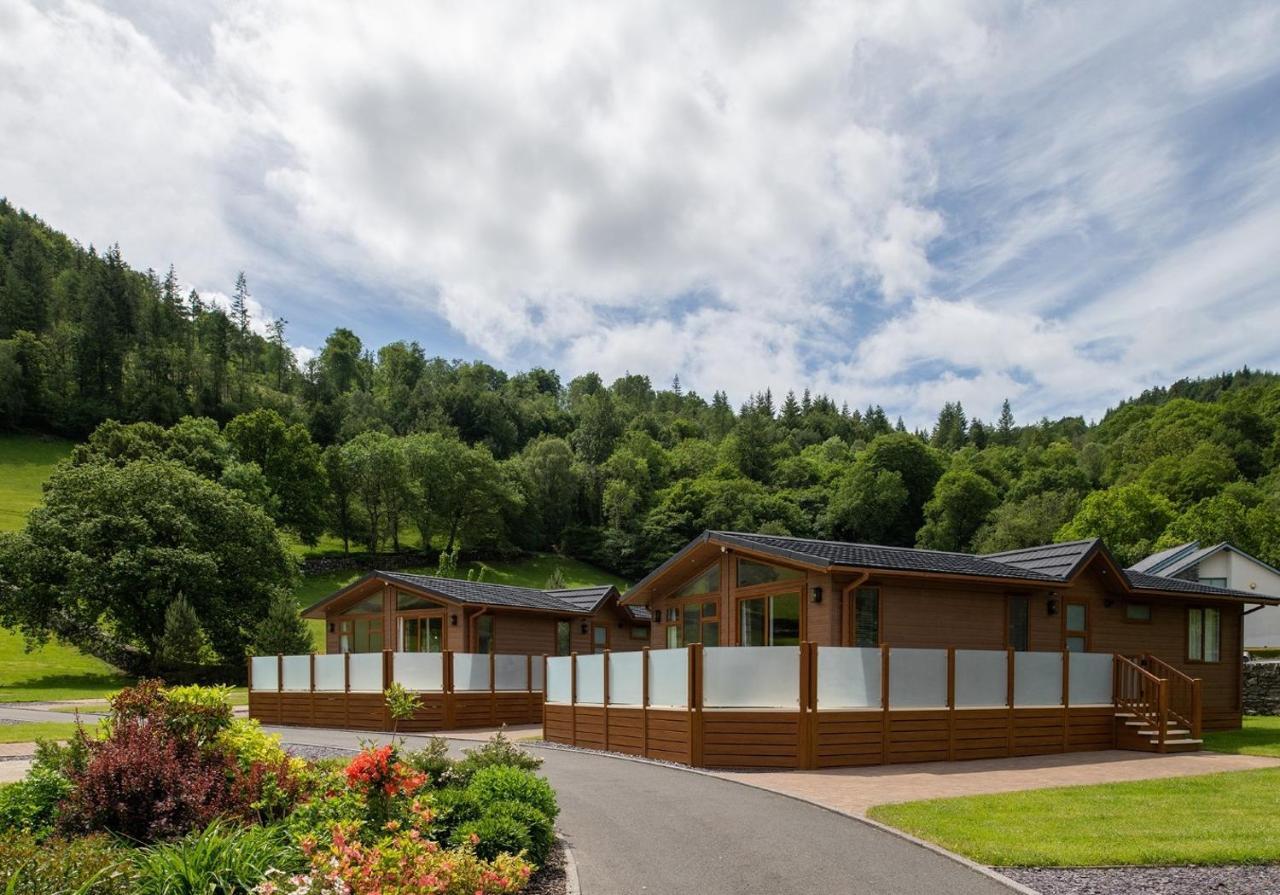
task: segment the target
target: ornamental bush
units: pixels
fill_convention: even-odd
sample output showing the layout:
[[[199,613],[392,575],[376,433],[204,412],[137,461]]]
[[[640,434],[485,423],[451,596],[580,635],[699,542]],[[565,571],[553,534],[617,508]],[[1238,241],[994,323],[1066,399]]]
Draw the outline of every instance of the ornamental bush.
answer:
[[[511,815],[499,812],[487,814],[480,819],[467,822],[455,829],[449,843],[457,849],[471,844],[479,858],[492,860],[503,854],[522,856],[527,855],[532,846],[529,830]]]
[[[0,835],[0,892],[27,895],[130,895],[135,892],[132,871],[126,850],[107,836],[92,836],[69,840],[52,839],[42,843],[32,835],[9,833]]]
[[[278,828],[232,827],[220,822],[215,822],[174,842],[158,844],[138,851],[132,858],[136,895],[244,895],[264,879],[271,869],[292,873],[305,870],[307,860]]]
[[[542,764],[542,760],[511,742],[501,730],[481,746],[466,750],[464,758],[453,764],[448,773],[448,784],[466,788],[475,772],[483,768],[498,766],[509,766],[531,771],[537,770]]]
[[[493,766],[480,769],[475,773],[466,789],[467,796],[482,807],[504,801],[517,801],[538,809],[549,819],[553,820],[559,815],[554,791],[547,781],[530,771],[510,766]]]
[[[429,783],[436,787],[444,786],[451,781],[451,771],[455,763],[448,755],[448,741],[441,737],[431,737],[424,748],[402,752],[402,760],[418,771],[427,775]]]
[[[33,834],[39,837],[47,835],[53,828],[59,804],[72,787],[65,777],[53,770],[41,767],[34,767],[22,781],[0,787],[0,832],[15,830]]]
[[[496,817],[508,818],[524,827],[527,831],[529,840],[528,857],[534,865],[539,867],[544,865],[554,845],[555,837],[553,822],[540,810],[524,803],[512,801],[504,801],[488,806],[483,816],[486,820]]]

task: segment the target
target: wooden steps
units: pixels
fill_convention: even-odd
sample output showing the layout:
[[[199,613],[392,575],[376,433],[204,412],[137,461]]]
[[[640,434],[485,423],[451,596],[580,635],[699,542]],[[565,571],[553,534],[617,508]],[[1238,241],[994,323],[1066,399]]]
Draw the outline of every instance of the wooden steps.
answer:
[[[1117,727],[1116,742],[1118,748],[1138,751],[1171,753],[1199,751],[1204,743],[1202,739],[1192,737],[1190,730],[1171,721],[1166,723],[1163,749],[1159,740],[1159,729],[1149,721],[1141,718],[1130,712],[1116,712],[1115,719]]]

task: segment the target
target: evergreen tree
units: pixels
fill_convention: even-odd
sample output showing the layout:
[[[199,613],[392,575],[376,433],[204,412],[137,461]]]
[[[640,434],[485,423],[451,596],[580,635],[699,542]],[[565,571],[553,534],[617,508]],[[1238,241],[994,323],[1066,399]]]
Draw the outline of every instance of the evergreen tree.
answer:
[[[242,336],[247,335],[249,330],[249,316],[248,305],[249,293],[245,274],[242,270],[237,276],[231,304],[231,319]]]
[[[1013,441],[1014,417],[1012,413],[1009,398],[1004,398],[996,428],[996,443],[1003,445],[1011,445]]]
[[[163,633],[156,655],[163,666],[173,668],[199,663],[202,659],[206,650],[207,642],[203,628],[194,609],[183,594],[179,593],[166,607]]]
[[[265,615],[254,633],[252,652],[256,655],[298,655],[313,652],[313,643],[311,633],[298,611],[295,601],[289,593],[282,590],[273,595]]]

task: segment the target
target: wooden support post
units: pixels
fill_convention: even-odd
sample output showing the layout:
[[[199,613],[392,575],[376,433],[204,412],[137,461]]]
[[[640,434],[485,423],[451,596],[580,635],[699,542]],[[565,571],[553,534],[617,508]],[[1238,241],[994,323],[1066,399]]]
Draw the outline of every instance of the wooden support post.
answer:
[[[603,685],[602,698],[603,732],[604,750],[609,752],[609,712],[610,690],[610,671],[609,664],[610,650],[606,649],[603,653],[602,666]]]
[[[442,697],[444,713],[444,724],[446,729],[451,729],[456,726],[456,710],[454,689],[453,660],[454,654],[452,650],[443,650],[442,655]]]
[[[800,645],[799,691],[798,696],[798,744],[797,767],[803,769],[813,769],[816,765],[816,715],[815,711],[816,697],[816,643],[804,640]]]
[[[381,676],[383,730],[391,730],[394,724],[385,695],[393,680],[393,651],[384,649],[382,655]]]
[[[533,659],[532,654],[526,654],[526,692],[527,692],[525,717],[527,722],[532,723],[535,716],[532,677]]]
[[[1062,753],[1067,753],[1069,745],[1070,713],[1070,651],[1064,648],[1062,659],[1062,678],[1061,685],[1062,691],[1061,698],[1063,709]]]
[[[641,755],[648,757],[649,704],[650,700],[650,672],[649,668],[650,652],[650,646],[642,647],[642,710]]]
[[[344,727],[350,729],[350,652],[343,653],[344,679],[343,711],[344,719]]]
[[[309,700],[309,719],[312,726],[316,726],[315,683],[315,663],[316,657],[314,652],[309,653],[309,671],[310,685],[309,689],[310,693]]]
[[[1007,750],[1009,756],[1013,756],[1015,747],[1015,687],[1016,653],[1011,646],[1007,649],[1006,696],[1008,718],[1007,737]]]
[[[489,712],[491,725],[496,725],[497,721],[496,692],[496,658],[494,653],[491,649],[488,655],[489,663],[489,677],[490,681],[489,690]]]
[[[571,652],[571,695],[571,745],[578,746],[577,729],[577,652]]]
[[[955,734],[956,718],[956,651],[954,647],[947,647],[947,694],[948,720],[948,760],[955,760],[955,746],[956,738]]]
[[[1168,679],[1160,678],[1158,682],[1158,709],[1157,713],[1158,731],[1158,751],[1162,753],[1166,751],[1166,745],[1169,711],[1169,690]]]
[[[890,727],[890,647],[887,643],[881,645],[881,700],[882,716],[881,739],[881,764],[888,764],[888,750]]]
[[[1202,697],[1201,686],[1202,682],[1200,678],[1193,678],[1192,682],[1191,703],[1191,737],[1197,739],[1201,737],[1202,729]]]
[[[688,673],[689,693],[689,718],[690,764],[697,767],[703,766],[703,660],[702,643],[689,644],[689,669]]]

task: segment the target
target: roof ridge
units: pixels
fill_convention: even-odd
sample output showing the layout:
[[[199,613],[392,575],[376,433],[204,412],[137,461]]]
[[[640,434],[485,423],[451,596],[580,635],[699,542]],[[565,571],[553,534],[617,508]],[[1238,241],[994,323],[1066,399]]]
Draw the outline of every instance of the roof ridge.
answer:
[[[816,538],[811,538],[788,535],[779,535],[730,531],[726,530],[710,530],[711,534],[727,535],[736,537],[751,538],[771,538],[806,543],[861,547],[882,550],[896,550],[971,558],[984,558],[979,554],[940,550],[931,548],[909,547],[897,545],[887,545],[856,541],[844,541]]]
[[[990,559],[997,557],[1056,547],[1065,547],[1085,545],[1091,545],[1101,539],[1096,537],[1060,542],[1051,542],[1027,547],[982,554],[974,554],[980,557]]]

